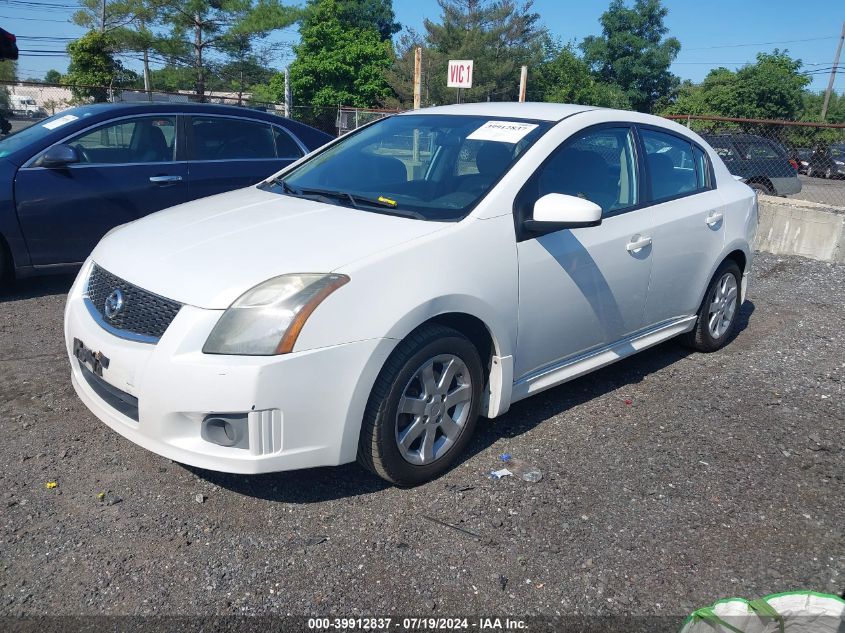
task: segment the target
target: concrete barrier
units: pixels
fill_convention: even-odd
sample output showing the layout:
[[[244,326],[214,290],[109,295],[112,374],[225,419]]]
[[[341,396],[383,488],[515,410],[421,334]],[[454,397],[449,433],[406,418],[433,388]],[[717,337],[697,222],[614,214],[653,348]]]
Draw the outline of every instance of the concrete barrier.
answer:
[[[759,199],[759,222],[756,249],[780,255],[798,255],[823,261],[845,263],[845,208],[838,207],[800,200],[761,195]]]

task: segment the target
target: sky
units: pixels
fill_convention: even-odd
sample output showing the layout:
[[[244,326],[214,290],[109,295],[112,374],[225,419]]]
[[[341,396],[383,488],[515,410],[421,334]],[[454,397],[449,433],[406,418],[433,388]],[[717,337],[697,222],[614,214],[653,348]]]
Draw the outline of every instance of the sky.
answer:
[[[710,0],[706,3],[695,0],[663,0],[670,11],[666,21],[670,34],[680,40],[683,47],[671,70],[683,79],[701,81],[710,69],[721,66],[735,69],[754,60],[757,53],[780,48],[801,59],[812,79],[811,90],[820,91],[826,89],[830,69],[845,16],[845,3],[826,0]],[[84,31],[68,21],[77,3],[73,0],[0,0],[0,26],[17,35],[21,56],[19,63],[19,77],[42,77],[48,69],[67,70],[67,58],[57,51],[63,51],[67,41],[56,38],[75,38]],[[533,9],[540,14],[543,25],[562,42],[580,42],[585,36],[600,33],[599,17],[608,5],[608,0],[535,0]],[[424,18],[435,20],[441,15],[436,0],[393,0],[397,19],[403,26],[422,31]],[[270,42],[295,42],[298,36],[294,28],[271,35]],[[835,90],[845,93],[845,71],[836,76]],[[281,53],[274,63],[280,69],[291,61],[290,54]],[[126,66],[138,70],[138,63],[130,60]]]

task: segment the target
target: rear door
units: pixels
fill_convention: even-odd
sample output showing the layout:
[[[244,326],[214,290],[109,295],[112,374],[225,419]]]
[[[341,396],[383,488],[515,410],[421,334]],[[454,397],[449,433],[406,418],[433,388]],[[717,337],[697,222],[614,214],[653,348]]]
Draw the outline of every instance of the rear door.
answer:
[[[302,156],[303,152],[298,142],[284,128],[260,120],[228,116],[194,115],[187,121],[189,166],[189,180],[188,191],[191,199],[201,198],[223,192],[254,185]]]
[[[716,188],[708,158],[704,150],[685,138],[662,129],[640,126],[639,133],[645,168],[645,183],[653,221],[653,264],[644,321],[646,327],[695,313],[713,266],[723,249],[725,230],[724,203]]]
[[[15,180],[15,198],[19,221],[34,265],[83,262],[104,234],[114,227],[187,200],[187,166],[177,159],[177,115],[151,115],[121,118],[81,132],[63,141],[77,151],[80,162],[57,168],[27,166],[19,170]]]

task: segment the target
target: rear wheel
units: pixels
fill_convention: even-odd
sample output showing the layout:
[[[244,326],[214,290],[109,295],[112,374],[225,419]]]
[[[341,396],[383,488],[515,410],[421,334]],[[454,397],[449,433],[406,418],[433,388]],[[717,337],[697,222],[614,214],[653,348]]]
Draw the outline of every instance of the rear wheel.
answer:
[[[454,464],[470,440],[476,424],[482,391],[483,371],[480,356],[473,344],[458,331],[438,325],[426,325],[415,331],[394,350],[381,372],[371,393],[365,413],[359,443],[358,462],[391,483],[406,486],[417,485],[440,475]]]
[[[740,288],[742,273],[734,260],[726,260],[715,273],[700,308],[694,329],[683,337],[683,342],[694,349],[703,352],[714,352],[727,344],[736,328],[740,304]]]
[[[1,237],[0,239],[0,291],[11,282],[11,257]]]
[[[833,177],[833,171],[831,167],[828,167],[825,172],[825,178],[828,179],[832,179]]]
[[[759,193],[767,195],[774,195],[774,193],[770,187],[766,184],[761,182],[753,182],[748,185],[752,188]]]

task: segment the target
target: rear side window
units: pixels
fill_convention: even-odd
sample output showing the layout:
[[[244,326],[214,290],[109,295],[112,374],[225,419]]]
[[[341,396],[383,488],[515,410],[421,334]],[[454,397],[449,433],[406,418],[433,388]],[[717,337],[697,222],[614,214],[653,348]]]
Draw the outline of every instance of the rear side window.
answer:
[[[754,141],[736,141],[735,144],[741,156],[745,160],[753,160],[779,158],[783,157],[772,144],[764,140]]]
[[[193,117],[191,125],[193,142],[192,144],[191,159],[197,161],[251,159],[271,159],[276,157],[274,135],[269,123],[222,117]]]
[[[697,184],[699,189],[709,189],[713,187],[713,178],[710,169],[710,165],[705,153],[702,149],[694,145],[693,148],[693,155],[695,166]]]
[[[641,135],[645,150],[645,157],[652,200],[656,202],[695,192],[704,188],[699,183],[691,142],[675,135],[648,129],[641,129]]]
[[[303,153],[299,146],[287,131],[281,128],[273,126],[273,131],[275,136],[276,154],[278,158],[283,158],[296,159],[302,157]]]

